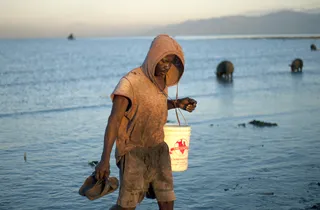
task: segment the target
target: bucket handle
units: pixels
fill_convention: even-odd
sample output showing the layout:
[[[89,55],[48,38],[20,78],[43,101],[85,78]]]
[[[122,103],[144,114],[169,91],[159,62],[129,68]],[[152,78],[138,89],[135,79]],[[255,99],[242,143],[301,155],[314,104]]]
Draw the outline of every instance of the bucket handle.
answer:
[[[177,119],[179,126],[181,125],[180,122],[180,121],[177,110],[179,110],[179,111],[182,116],[184,120],[186,125],[188,124],[183,114],[180,109],[176,106],[176,102],[174,104],[175,108],[175,111]],[[176,101],[178,100],[178,84],[177,82],[176,95]]]
[[[179,126],[181,126],[180,120],[178,115],[178,111],[177,111],[178,109],[183,118],[185,122],[185,125],[189,125],[188,124],[183,114],[180,109],[176,106],[176,102],[178,99],[178,86],[179,82],[177,83],[176,94],[176,100],[174,100],[167,95],[169,94],[167,94],[162,90],[161,89],[157,83],[158,82],[154,81],[156,85],[167,98],[175,102],[173,102],[173,103],[175,110],[176,115]]]

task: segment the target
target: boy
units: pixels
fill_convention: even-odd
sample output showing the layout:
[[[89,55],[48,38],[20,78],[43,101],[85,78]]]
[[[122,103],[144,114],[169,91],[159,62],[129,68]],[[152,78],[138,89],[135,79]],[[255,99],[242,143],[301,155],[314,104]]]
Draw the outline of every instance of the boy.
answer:
[[[109,117],[104,139],[104,146],[100,162],[96,168],[96,178],[101,179],[108,178],[110,173],[110,155],[113,145],[116,139],[116,161],[120,171],[120,184],[119,195],[117,203],[117,209],[135,209],[136,205],[142,201],[150,186],[152,187],[161,210],[172,210],[175,197],[173,186],[173,179],[168,145],[164,141],[164,132],[163,128],[167,120],[168,110],[176,107],[191,112],[196,108],[197,102],[193,99],[189,98],[185,98],[177,100],[168,100],[168,87],[177,84],[181,77],[184,71],[184,57],[181,46],[173,39],[167,35],[159,35],[153,40],[148,53],[141,67],[132,70],[120,80],[117,86],[111,96],[113,103],[112,111]]]

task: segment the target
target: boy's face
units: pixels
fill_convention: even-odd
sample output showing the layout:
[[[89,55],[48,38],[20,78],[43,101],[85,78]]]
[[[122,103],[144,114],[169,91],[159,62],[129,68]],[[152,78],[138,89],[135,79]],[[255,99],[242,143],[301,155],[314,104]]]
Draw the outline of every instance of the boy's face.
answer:
[[[174,62],[176,58],[176,56],[174,55],[167,55],[167,56],[161,59],[156,66],[155,71],[155,76],[165,77],[167,73],[171,67],[171,66]]]

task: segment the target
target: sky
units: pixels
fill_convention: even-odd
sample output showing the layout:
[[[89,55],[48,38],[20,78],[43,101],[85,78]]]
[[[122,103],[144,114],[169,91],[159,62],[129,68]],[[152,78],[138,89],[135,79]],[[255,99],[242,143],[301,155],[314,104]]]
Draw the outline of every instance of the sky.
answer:
[[[54,37],[65,36],[69,33],[72,32],[80,36],[96,36],[123,35],[130,32],[132,34],[161,25],[179,23],[188,20],[202,19],[225,16],[242,14],[257,15],[267,12],[284,9],[304,10],[316,8],[320,8],[320,0],[212,0],[107,0],[0,0],[0,38],[41,37]]]

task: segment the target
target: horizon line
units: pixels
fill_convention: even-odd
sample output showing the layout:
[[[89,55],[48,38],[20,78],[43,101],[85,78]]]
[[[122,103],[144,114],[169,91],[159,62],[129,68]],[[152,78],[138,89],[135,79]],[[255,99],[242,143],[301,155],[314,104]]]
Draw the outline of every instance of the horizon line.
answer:
[[[301,34],[219,34],[213,35],[215,34],[201,35],[173,35],[167,34],[176,39],[185,40],[208,39],[320,39],[320,33],[309,34],[311,33]],[[158,35],[138,35],[140,36],[132,35],[125,35],[113,36],[115,35],[110,36],[106,35],[107,36],[89,36],[77,37],[75,34],[75,40],[72,41],[91,39],[152,39]],[[67,40],[67,36],[65,37],[33,37],[27,38],[29,37],[23,38],[0,38],[0,40],[34,40],[38,39],[45,40]]]

